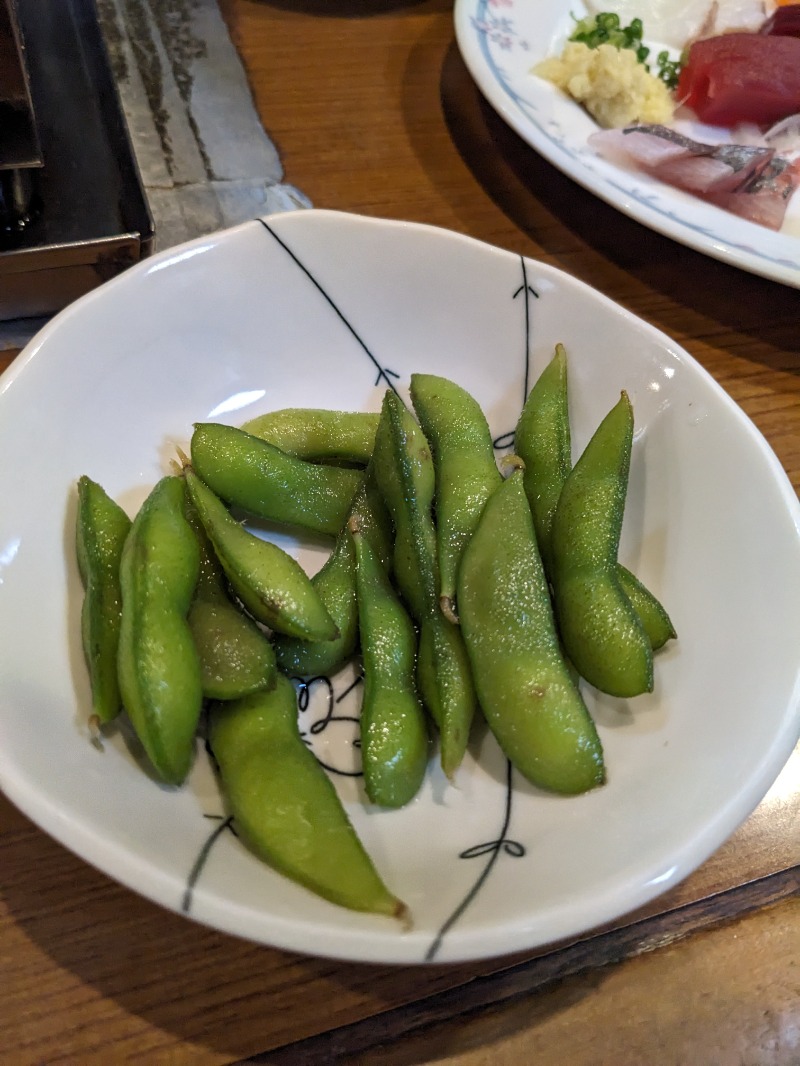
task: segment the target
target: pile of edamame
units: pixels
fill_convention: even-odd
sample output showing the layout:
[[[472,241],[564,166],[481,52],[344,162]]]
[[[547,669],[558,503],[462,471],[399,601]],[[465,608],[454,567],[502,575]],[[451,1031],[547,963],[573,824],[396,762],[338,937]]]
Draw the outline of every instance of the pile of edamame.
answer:
[[[629,698],[653,688],[653,653],[676,635],[663,605],[617,560],[633,438],[633,412],[624,391],[572,467],[565,352],[561,345],[529,394],[515,432],[515,455],[497,464],[487,420],[475,399],[449,379],[421,373],[411,377],[412,410],[389,388],[379,414],[285,409],[234,427],[206,422],[195,425],[189,455],[156,485],[133,520],[86,475],[78,481],[77,557],[85,589],[81,618],[83,645],[91,679],[93,721],[100,727],[125,711],[156,773],[166,783],[180,786],[191,769],[202,712],[221,787],[241,840],[274,868],[337,905],[402,918],[406,908],[385,884],[356,834],[329,778],[299,736],[295,689],[289,678],[329,674],[360,653],[364,679],[360,729],[365,790],[370,803],[395,809],[413,800],[425,776],[433,733],[445,774],[453,780],[464,757],[474,716],[481,713],[509,760],[534,786],[568,795],[603,785],[606,774],[601,743],[579,687],[580,678],[605,693]],[[250,532],[234,515],[241,513],[333,538],[332,554],[312,578],[280,547]]]

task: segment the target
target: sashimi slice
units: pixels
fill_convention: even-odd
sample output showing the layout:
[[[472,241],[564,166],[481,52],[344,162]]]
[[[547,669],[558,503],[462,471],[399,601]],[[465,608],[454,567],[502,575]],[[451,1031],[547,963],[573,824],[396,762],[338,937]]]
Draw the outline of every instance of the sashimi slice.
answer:
[[[766,19],[773,11],[775,7],[773,0],[766,2],[762,0],[721,0],[713,6],[710,25],[704,35],[720,35],[732,32],[759,32]]]
[[[708,124],[729,127],[746,122],[767,126],[800,110],[800,38],[763,36],[749,33],[733,33],[700,41],[692,45],[687,60],[679,75],[676,97],[693,110],[701,121]]]
[[[769,164],[774,155],[774,149],[739,145],[721,145],[709,150],[713,146],[701,146],[704,150],[680,160],[670,160],[656,168],[655,175],[661,180],[702,196],[709,196],[732,192],[757,175]]]
[[[642,20],[647,41],[654,41],[681,50],[687,42],[696,39],[710,15],[713,0],[651,0],[644,11],[641,0],[588,0],[586,7],[594,15],[604,12],[618,13],[622,24],[628,24],[634,17]]]
[[[775,8],[775,0],[650,0],[644,5],[641,0],[585,0],[588,13],[595,15],[605,12],[616,13],[624,25],[637,18],[643,21],[645,43],[665,45],[679,51],[702,36],[738,31],[758,31],[765,20]]]
[[[713,202],[737,215],[776,231],[782,227],[789,200],[800,182],[800,161],[790,161],[780,157],[772,160],[765,170],[737,191],[723,195]]]
[[[774,230],[780,229],[791,197],[800,182],[800,159],[793,161],[776,155],[773,148],[745,145],[710,145],[695,141],[665,127],[655,126],[638,126],[620,130],[601,130],[589,136],[589,144],[603,157],[617,163],[625,163],[739,216]]]
[[[668,183],[703,196],[730,192],[751,179],[769,163],[775,151],[767,147],[735,145],[711,145],[698,142],[666,127],[654,125],[642,125],[619,130],[600,131],[589,136],[589,144],[605,157],[620,162],[628,162]]]
[[[643,125],[617,129],[604,130],[591,134],[587,142],[606,158],[619,163],[632,163],[647,171],[653,171],[659,166],[671,161],[687,158],[695,142],[664,126]]]

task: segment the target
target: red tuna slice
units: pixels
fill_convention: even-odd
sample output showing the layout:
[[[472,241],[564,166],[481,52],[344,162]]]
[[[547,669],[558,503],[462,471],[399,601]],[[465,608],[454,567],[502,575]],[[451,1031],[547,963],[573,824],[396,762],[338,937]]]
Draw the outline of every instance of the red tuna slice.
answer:
[[[693,109],[700,120],[711,125],[733,126],[744,121],[766,126],[800,110],[800,38],[784,36],[767,36],[750,33],[732,33],[699,41],[691,46],[687,62],[681,71],[675,96]]]
[[[736,192],[723,195],[713,201],[727,210],[749,220],[776,231],[782,226],[789,200],[800,182],[800,160],[792,162],[781,157],[776,157],[761,173]]]
[[[589,136],[589,143],[603,156],[618,162],[632,164],[663,181],[702,196],[715,195],[734,190],[752,178],[766,166],[774,155],[774,149],[739,145],[711,145],[695,141],[667,127],[656,125],[642,125],[619,130],[602,131]]]

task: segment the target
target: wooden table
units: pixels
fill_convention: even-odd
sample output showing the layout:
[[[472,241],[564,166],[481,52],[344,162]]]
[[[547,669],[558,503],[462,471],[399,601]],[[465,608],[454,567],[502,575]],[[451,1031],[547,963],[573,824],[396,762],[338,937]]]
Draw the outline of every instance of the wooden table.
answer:
[[[346,965],[287,954],[228,938],[159,909],[106,879],[46,837],[0,797],[0,1060],[4,1063],[95,1063],[366,1062],[539,1063],[796,1064],[800,1061],[800,748],[770,794],[737,834],[690,879],[641,913],[577,944],[558,946],[538,957],[424,969]],[[800,486],[800,293],[719,264],[645,229],[580,189],[536,155],[483,102],[455,48],[450,4],[443,0],[223,0],[223,10],[248,71],[258,110],[283,159],[287,177],[318,206],[442,225],[560,267],[594,286],[675,338],[712,373],[766,435],[796,487]]]

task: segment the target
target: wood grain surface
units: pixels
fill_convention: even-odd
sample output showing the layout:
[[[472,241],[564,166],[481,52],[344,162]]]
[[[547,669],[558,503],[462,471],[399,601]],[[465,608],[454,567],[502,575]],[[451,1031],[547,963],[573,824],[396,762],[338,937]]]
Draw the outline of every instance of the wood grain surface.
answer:
[[[223,12],[247,69],[258,111],[283,160],[286,180],[301,189],[318,206],[444,226],[560,267],[600,290],[676,339],[700,361],[764,432],[797,489],[800,484],[800,293],[716,262],[649,231],[588,194],[536,155],[486,106],[454,47],[451,4],[436,0],[405,4],[384,0],[222,0]],[[401,968],[349,965],[275,951],[215,933],[133,895],[71,855],[0,797],[0,1060],[4,1063],[189,1063],[203,1066],[255,1059],[283,1046],[316,1037],[323,1042],[281,1052],[283,1062],[330,1062],[403,1033],[538,988],[545,982],[629,956],[800,891],[800,750],[757,811],[695,875],[644,911],[576,945],[558,945],[533,961],[517,958],[475,965]],[[796,907],[790,928],[800,929]]]

